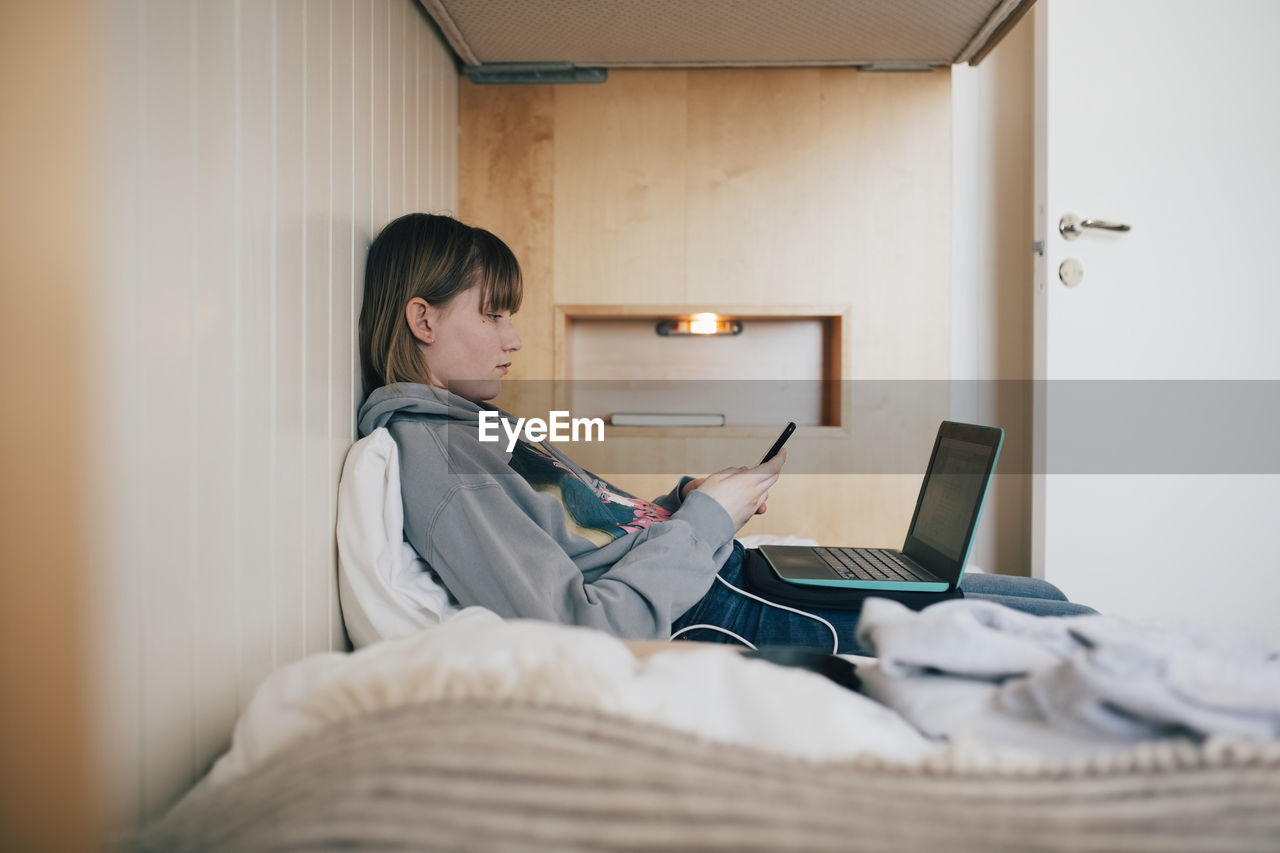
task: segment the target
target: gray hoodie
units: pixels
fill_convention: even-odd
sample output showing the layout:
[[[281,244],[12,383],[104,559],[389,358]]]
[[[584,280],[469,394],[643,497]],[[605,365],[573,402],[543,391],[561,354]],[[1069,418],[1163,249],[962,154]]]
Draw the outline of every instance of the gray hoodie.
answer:
[[[509,618],[531,618],[600,628],[625,638],[667,638],[673,621],[704,596],[732,549],[734,528],[728,513],[713,499],[696,491],[681,503],[678,488],[653,502],[637,500],[583,470],[548,442],[506,450],[507,442],[479,441],[479,406],[445,391],[404,382],[375,390],[359,410],[360,436],[386,426],[399,449],[406,539],[439,576],[447,590],[464,606],[480,605]]]

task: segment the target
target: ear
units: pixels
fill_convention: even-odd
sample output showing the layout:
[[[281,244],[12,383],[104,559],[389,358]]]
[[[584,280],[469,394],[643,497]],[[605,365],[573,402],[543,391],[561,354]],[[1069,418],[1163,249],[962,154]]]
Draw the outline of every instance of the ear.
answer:
[[[405,309],[406,320],[411,332],[417,340],[424,344],[434,344],[434,330],[435,310],[424,298],[416,297],[408,302]]]

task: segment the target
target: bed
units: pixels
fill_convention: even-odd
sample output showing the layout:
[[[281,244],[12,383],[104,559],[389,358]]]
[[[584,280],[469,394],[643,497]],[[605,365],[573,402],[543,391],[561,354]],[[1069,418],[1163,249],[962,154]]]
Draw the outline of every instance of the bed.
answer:
[[[594,630],[501,618],[481,608],[459,609],[402,541],[393,443],[376,434],[353,447],[344,470],[339,529],[344,614],[356,651],[316,655],[281,669],[264,681],[237,724],[231,749],[175,808],[135,838],[137,850],[417,849],[1032,850],[1276,850],[1280,843],[1280,656],[1265,643],[1218,632],[1196,634],[1109,621],[1039,620],[983,603],[955,601],[917,613],[885,601],[868,602],[859,636],[879,657],[854,659],[864,684],[859,692],[805,669],[745,658],[732,648],[692,643],[628,643]]]

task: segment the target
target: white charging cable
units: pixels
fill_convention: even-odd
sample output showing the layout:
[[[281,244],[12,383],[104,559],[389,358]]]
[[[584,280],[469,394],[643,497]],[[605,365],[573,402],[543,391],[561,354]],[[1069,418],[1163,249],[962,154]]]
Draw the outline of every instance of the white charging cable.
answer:
[[[716,580],[731,590],[756,601],[769,606],[813,619],[825,625],[831,632],[833,639],[833,645],[832,654],[838,654],[839,636],[833,625],[827,620],[814,614],[784,605],[769,601],[730,584],[717,574]],[[757,649],[754,645],[735,633],[719,626],[703,624],[684,627],[671,635],[672,640],[684,633],[698,629],[706,629],[720,632],[732,637],[744,645],[752,649]]]
[[[684,633],[700,629],[715,631],[729,636],[751,649],[756,650],[756,646],[734,632],[719,626],[708,624],[696,624],[698,625],[688,626],[672,634],[670,639],[673,640]]]

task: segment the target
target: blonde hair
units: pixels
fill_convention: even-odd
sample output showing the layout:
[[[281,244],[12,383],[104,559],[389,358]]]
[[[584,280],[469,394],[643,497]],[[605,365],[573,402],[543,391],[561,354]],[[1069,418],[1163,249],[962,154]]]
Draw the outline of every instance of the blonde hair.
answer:
[[[523,296],[522,276],[515,256],[502,240],[486,230],[467,225],[447,216],[412,212],[388,223],[370,245],[366,266],[363,301],[359,321],[359,344],[364,394],[397,381],[435,385],[406,319],[405,306],[414,298],[423,298],[429,305],[442,306],[472,287],[479,287],[481,311],[516,312]]]

